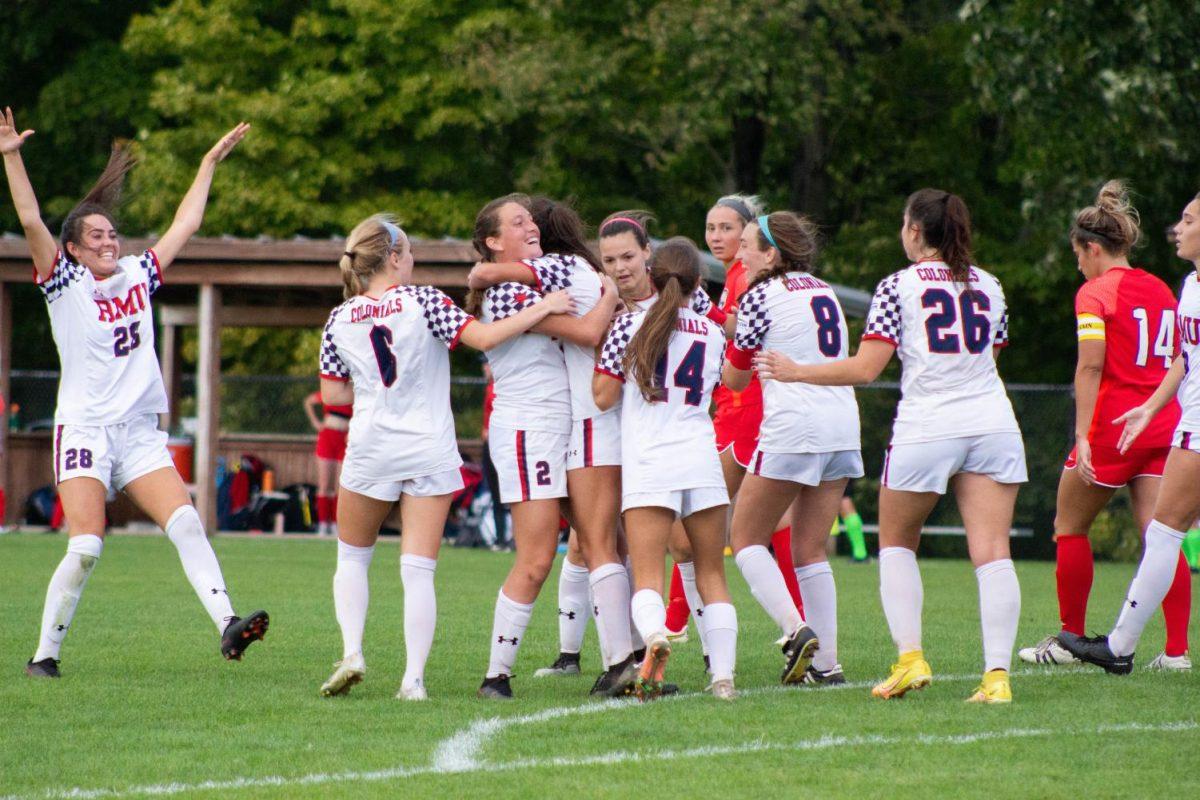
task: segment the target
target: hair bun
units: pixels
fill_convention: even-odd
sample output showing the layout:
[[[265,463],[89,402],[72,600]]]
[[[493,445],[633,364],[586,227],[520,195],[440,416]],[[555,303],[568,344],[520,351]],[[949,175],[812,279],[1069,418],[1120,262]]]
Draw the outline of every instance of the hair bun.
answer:
[[[1104,211],[1114,214],[1126,214],[1135,213],[1129,199],[1129,193],[1127,188],[1121,180],[1110,180],[1103,185],[1099,191],[1096,202],[1097,206]]]

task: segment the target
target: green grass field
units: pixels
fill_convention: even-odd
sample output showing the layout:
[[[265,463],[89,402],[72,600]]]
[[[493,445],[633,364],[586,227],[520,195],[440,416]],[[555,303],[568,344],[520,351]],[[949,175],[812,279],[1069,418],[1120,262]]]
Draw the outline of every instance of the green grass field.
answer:
[[[0,536],[0,797],[270,797],[780,797],[1195,797],[1200,791],[1200,675],[1143,672],[1122,679],[1087,669],[1017,669],[1011,707],[981,707],[964,704],[981,668],[976,583],[968,562],[925,560],[925,652],[935,671],[933,687],[902,701],[873,701],[866,686],[885,674],[894,655],[878,600],[876,566],[834,565],[840,596],[840,658],[852,683],[843,689],[777,687],[779,657],[773,628],[728,560],[740,621],[738,702],[724,705],[701,692],[705,682],[697,639],[676,648],[668,672],[684,694],[643,707],[631,701],[592,702],[585,695],[598,668],[593,630],[584,646],[585,678],[533,679],[531,673],[556,655],[555,580],[548,583],[517,664],[516,702],[496,705],[473,697],[486,664],[493,600],[511,557],[487,552],[445,550],[438,571],[439,628],[426,676],[431,700],[422,704],[393,700],[402,672],[402,603],[396,542],[380,544],[372,570],[372,606],[366,634],[367,679],[347,697],[324,701],[316,693],[341,651],[330,595],[336,548],[331,541],[221,538],[214,542],[238,609],[268,608],[272,632],[238,664],[219,659],[217,635],[198,604],[165,537],[111,537],[63,648],[63,680],[34,682],[21,672],[35,645],[45,585],[66,545],[61,535]],[[1057,617],[1051,563],[1020,563],[1024,604],[1019,644],[1028,644],[1054,629]],[[1133,565],[1099,564],[1091,620],[1094,629],[1108,630]],[[1145,664],[1162,648],[1162,622],[1154,620],[1143,640],[1138,662]]]

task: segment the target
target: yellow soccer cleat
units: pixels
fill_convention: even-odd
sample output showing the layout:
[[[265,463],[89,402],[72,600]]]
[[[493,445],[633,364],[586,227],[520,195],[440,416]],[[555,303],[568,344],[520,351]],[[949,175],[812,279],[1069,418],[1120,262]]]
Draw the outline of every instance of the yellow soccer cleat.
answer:
[[[1000,669],[985,672],[981,683],[974,693],[968,698],[966,702],[990,704],[1007,704],[1012,702],[1012,695],[1008,671]]]
[[[899,663],[892,666],[890,675],[886,680],[873,687],[872,696],[883,699],[893,699],[903,697],[907,692],[925,688],[931,683],[932,675],[930,666],[923,658],[923,654],[920,650],[901,654]]]

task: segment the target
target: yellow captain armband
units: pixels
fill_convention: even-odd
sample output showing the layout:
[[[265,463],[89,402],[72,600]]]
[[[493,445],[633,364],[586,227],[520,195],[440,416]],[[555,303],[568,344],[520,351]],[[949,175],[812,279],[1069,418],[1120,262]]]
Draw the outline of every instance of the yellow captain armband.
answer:
[[[1105,323],[1103,319],[1097,316],[1090,314],[1079,314],[1077,317],[1077,336],[1079,341],[1105,341]]]

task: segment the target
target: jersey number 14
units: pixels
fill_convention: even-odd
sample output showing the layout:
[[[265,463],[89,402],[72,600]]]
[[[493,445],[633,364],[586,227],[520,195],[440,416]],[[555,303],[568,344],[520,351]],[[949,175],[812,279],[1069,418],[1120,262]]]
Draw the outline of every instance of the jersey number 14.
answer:
[[[1157,333],[1151,346],[1149,331],[1149,317],[1146,307],[1134,307],[1131,312],[1138,325],[1138,348],[1135,362],[1138,367],[1146,366],[1150,355],[1163,358],[1164,368],[1169,368],[1173,351],[1173,333],[1175,326],[1175,311],[1168,309],[1162,310]]]

